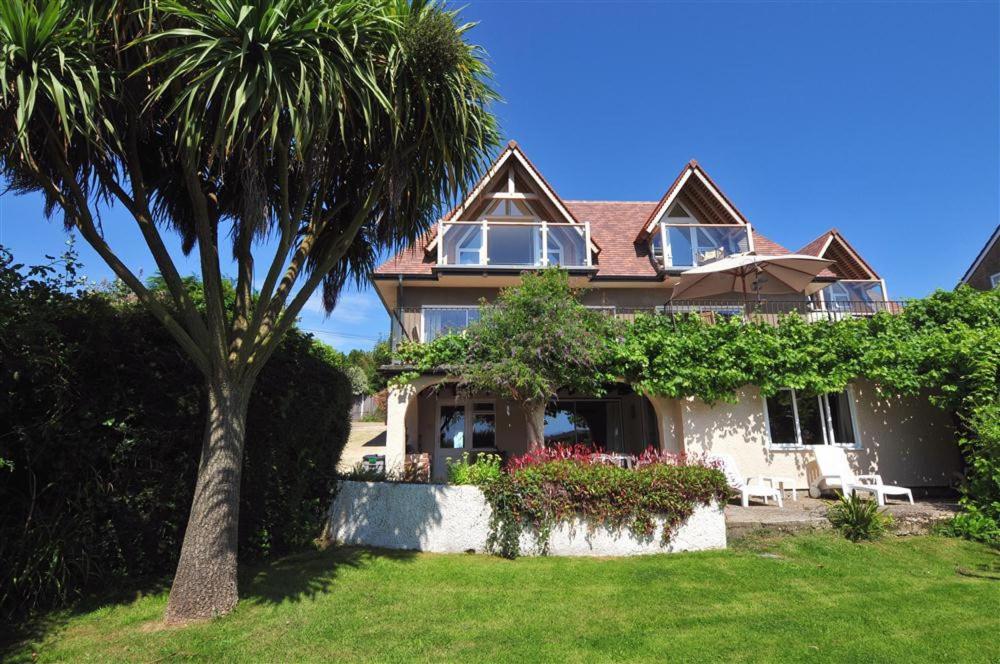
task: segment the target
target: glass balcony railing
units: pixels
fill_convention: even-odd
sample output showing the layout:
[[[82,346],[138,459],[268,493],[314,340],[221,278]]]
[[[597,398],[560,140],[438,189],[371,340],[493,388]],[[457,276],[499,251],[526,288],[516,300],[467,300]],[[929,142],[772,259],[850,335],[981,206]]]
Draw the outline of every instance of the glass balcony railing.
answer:
[[[814,301],[820,303],[826,310],[859,313],[864,311],[877,312],[885,301],[884,293],[881,282],[876,280],[840,280],[826,287],[813,296]]]
[[[449,266],[530,268],[557,265],[565,267],[591,267],[591,254],[589,250],[589,224],[552,224],[543,222],[458,221],[440,223],[438,265]]]
[[[751,250],[749,230],[749,226],[688,224],[674,224],[662,223],[652,239],[652,247],[654,256],[665,269],[678,268],[691,268],[707,264],[735,254],[745,253]]]

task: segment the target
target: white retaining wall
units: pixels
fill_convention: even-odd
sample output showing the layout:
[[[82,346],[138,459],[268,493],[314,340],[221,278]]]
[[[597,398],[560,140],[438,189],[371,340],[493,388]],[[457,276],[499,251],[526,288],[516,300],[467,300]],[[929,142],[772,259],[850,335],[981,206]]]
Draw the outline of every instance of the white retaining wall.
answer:
[[[343,481],[330,510],[330,535],[336,543],[446,553],[485,552],[491,509],[481,491],[477,487],[427,484],[372,483]],[[613,530],[600,526],[592,530],[580,519],[553,527],[549,543],[549,555],[566,556],[625,556],[726,548],[726,527],[722,508],[713,502],[711,506],[698,506],[692,516],[677,528],[666,547],[661,545],[662,521],[651,537],[638,537],[627,529]],[[521,537],[521,552],[525,555],[538,554],[534,534],[526,532]]]

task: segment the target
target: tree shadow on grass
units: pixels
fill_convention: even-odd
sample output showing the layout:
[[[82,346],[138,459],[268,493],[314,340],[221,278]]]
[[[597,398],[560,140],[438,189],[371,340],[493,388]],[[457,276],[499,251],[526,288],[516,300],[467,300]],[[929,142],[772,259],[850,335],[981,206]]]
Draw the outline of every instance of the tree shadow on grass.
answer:
[[[405,561],[413,560],[417,552],[343,547],[330,547],[325,550],[308,550],[247,565],[240,570],[240,599],[249,603],[275,604],[287,601],[296,602],[311,599],[330,590],[340,571],[346,568],[362,568],[378,559]],[[15,661],[31,661],[23,656],[29,644],[38,642],[69,623],[76,617],[110,605],[127,605],[143,597],[169,592],[172,576],[136,579],[123,579],[110,590],[86,595],[67,608],[55,610],[11,623],[0,621],[0,662]]]
[[[160,594],[169,590],[172,577],[139,577],[122,579],[117,583],[107,585],[105,590],[85,594],[68,606],[37,614],[27,618],[17,618],[10,622],[0,621],[0,662],[23,661],[12,656],[26,649],[26,645],[40,641],[47,635],[62,628],[75,617],[86,614],[108,605],[129,604],[147,596]]]
[[[354,547],[331,547],[321,551],[307,551],[275,559],[256,567],[245,570],[240,579],[241,599],[275,604],[287,601],[295,602],[313,598],[330,590],[340,571],[353,568],[363,568],[379,558],[407,562],[414,559],[417,552],[410,551],[362,548]]]

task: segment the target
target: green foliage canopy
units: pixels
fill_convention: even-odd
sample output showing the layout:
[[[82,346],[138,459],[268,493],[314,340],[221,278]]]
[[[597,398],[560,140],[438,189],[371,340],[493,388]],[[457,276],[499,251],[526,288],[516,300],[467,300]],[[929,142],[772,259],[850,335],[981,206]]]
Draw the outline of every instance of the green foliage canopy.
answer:
[[[459,388],[472,392],[487,392],[524,404],[542,404],[555,397],[559,389],[596,394],[602,394],[607,383],[609,317],[586,307],[580,301],[581,291],[571,288],[566,271],[553,268],[536,273],[525,273],[521,285],[503,290],[494,303],[481,303],[479,320],[468,327],[462,335],[446,335],[428,345],[404,344],[398,352],[405,362],[423,368],[448,366],[459,379]]]

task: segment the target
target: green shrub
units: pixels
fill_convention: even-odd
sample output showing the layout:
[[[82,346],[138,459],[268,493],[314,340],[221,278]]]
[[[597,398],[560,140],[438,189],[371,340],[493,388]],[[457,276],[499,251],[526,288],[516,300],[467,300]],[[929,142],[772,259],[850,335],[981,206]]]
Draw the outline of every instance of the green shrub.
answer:
[[[68,292],[61,275],[35,268],[28,277],[0,250],[0,458],[5,460],[0,480],[0,620],[67,603],[86,589],[111,586],[126,578],[160,576],[174,571],[191,502],[205,418],[201,379],[157,321],[137,307],[105,294]],[[239,553],[246,560],[307,545],[319,533],[330,496],[335,468],[349,431],[350,383],[309,336],[293,330],[269,362],[257,382],[249,407],[245,464],[242,477]]]
[[[476,454],[473,459],[468,452],[464,452],[459,460],[446,459],[446,463],[448,482],[455,485],[474,485],[479,486],[497,479],[501,474],[501,467],[502,459],[498,454],[482,453]]]
[[[827,516],[833,526],[838,530],[848,539],[854,542],[876,540],[883,536],[891,527],[893,519],[884,509],[880,511],[876,501],[863,499],[855,493],[848,496],[842,496],[838,502],[830,506]]]
[[[377,408],[377,409],[370,413],[363,415],[360,419],[361,422],[372,423],[385,423],[387,417],[385,411]]]
[[[676,527],[692,515],[696,506],[728,499],[730,492],[724,475],[718,470],[700,465],[649,464],[633,470],[607,464],[567,459],[522,466],[481,486],[492,508],[488,547],[497,554],[511,559],[519,554],[519,536],[525,528],[535,529],[541,552],[546,552],[551,527],[556,523],[576,517],[585,518],[592,526],[601,525],[614,529],[624,528],[640,536],[652,536],[656,528],[656,519],[664,519],[662,542],[666,545]]]
[[[364,482],[377,482],[390,481],[390,474],[383,469],[377,469],[362,462],[357,462],[347,471],[339,474],[338,478],[342,480]]]

